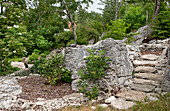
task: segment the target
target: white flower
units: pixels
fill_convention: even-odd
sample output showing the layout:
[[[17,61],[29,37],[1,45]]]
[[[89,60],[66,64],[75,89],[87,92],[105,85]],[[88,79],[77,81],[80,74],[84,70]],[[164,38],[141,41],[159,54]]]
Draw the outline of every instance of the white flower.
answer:
[[[64,29],[64,31],[71,31],[68,29]]]
[[[16,53],[15,49],[13,52],[14,53]]]
[[[1,18],[6,18],[6,17],[2,15]]]
[[[7,28],[9,29],[13,27],[9,26]]]
[[[18,16],[19,18],[21,17],[19,16]]]
[[[15,25],[12,27],[19,28],[19,25]]]
[[[17,33],[20,35],[22,35],[22,33]]]

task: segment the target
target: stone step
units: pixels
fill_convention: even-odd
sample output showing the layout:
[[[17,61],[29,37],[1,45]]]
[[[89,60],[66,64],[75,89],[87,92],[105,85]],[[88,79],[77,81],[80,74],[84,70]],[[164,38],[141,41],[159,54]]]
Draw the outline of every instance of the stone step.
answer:
[[[144,92],[132,90],[125,90],[127,91],[123,91],[116,94],[117,97],[122,98],[126,100],[137,101],[144,101],[145,97],[146,97],[146,93]]]
[[[155,88],[156,87],[152,85],[148,85],[134,84],[129,84],[128,87],[129,87],[133,90],[141,91],[145,92],[149,93],[147,92],[152,92]]]
[[[135,68],[134,71],[137,72],[147,72],[151,73],[156,71],[157,70],[153,67],[145,66],[139,66]]]
[[[161,82],[163,79],[163,77],[162,76],[158,74],[146,73],[135,73],[134,75],[135,77],[145,79],[157,81]]]
[[[155,66],[159,63],[156,61],[146,61],[134,60],[133,63],[135,66]]]
[[[147,55],[142,55],[141,58],[145,60],[156,60],[160,57],[159,56],[152,54],[145,54]]]
[[[160,82],[158,81],[149,80],[136,78],[135,78],[130,79],[134,82],[133,83],[137,84],[150,85],[156,86],[160,86]]]

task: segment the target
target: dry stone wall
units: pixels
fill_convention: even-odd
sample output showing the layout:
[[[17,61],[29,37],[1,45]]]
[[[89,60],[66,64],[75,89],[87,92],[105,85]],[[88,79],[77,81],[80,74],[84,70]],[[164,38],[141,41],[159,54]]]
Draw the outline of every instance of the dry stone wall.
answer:
[[[168,91],[169,93],[170,89],[170,45],[169,46],[167,54],[168,58],[167,65],[165,71],[164,78],[162,86],[163,90]],[[170,40],[169,43],[170,44]]]
[[[77,73],[78,73],[79,69],[86,67],[85,62],[83,59],[85,57],[89,55],[88,51],[87,53],[87,49],[89,49],[104,50],[105,52],[105,56],[107,56],[113,61],[109,63],[109,69],[107,69],[106,73],[105,78],[111,86],[119,85],[123,83],[127,78],[131,78],[132,76],[133,67],[128,55],[128,49],[123,41],[117,41],[110,38],[105,40],[100,41],[93,45],[87,46],[84,45],[80,46],[79,45],[75,47],[67,47],[64,52],[65,58],[65,65],[67,68],[68,69],[72,71],[72,78],[74,81],[72,82],[72,86],[73,90],[78,90],[77,87],[77,82],[79,81],[80,77]],[[106,88],[105,83],[104,81],[100,80],[99,83],[99,87],[102,88]]]

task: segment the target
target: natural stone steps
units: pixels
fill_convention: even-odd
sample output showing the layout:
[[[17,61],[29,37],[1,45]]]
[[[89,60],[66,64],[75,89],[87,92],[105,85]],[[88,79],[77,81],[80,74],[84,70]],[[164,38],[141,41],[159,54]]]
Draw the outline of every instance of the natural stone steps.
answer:
[[[145,54],[147,55],[142,55],[141,58],[145,60],[155,60],[159,58],[159,56],[152,54]]]
[[[139,78],[151,80],[160,81],[161,82],[163,78],[162,77],[162,76],[158,74],[146,73],[135,73],[134,77],[135,76],[137,78]]]
[[[134,79],[130,79],[134,82],[133,83],[138,84],[142,84],[145,85],[143,84],[147,85],[160,86],[160,82],[151,80],[142,79],[136,78],[132,78]]]
[[[146,97],[146,93],[144,92],[132,90],[125,90],[127,91],[123,91],[116,94],[117,97],[122,98],[126,100],[137,101],[144,101],[145,97]]]
[[[133,61],[133,64],[136,66],[155,66],[159,63],[156,61],[144,61],[137,60]]]
[[[137,72],[145,72],[152,73],[156,71],[157,70],[153,67],[145,66],[139,66],[135,68],[134,71]]]
[[[146,92],[152,92],[155,88],[156,87],[152,85],[148,85],[134,84],[130,84],[127,86],[134,90]]]

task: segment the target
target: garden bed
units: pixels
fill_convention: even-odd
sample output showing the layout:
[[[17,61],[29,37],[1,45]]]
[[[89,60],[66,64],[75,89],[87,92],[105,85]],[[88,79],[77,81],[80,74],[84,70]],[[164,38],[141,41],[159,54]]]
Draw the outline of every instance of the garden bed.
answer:
[[[56,85],[52,86],[46,83],[46,82],[45,78],[43,78],[39,76],[30,76],[29,78],[19,79],[19,84],[22,88],[22,93],[20,94],[20,98],[27,100],[36,101],[37,101],[37,98],[43,98],[47,100],[57,98],[64,97],[62,96],[68,95],[72,93],[74,93],[74,92],[71,87],[71,83],[67,83],[59,81],[58,81]]]

